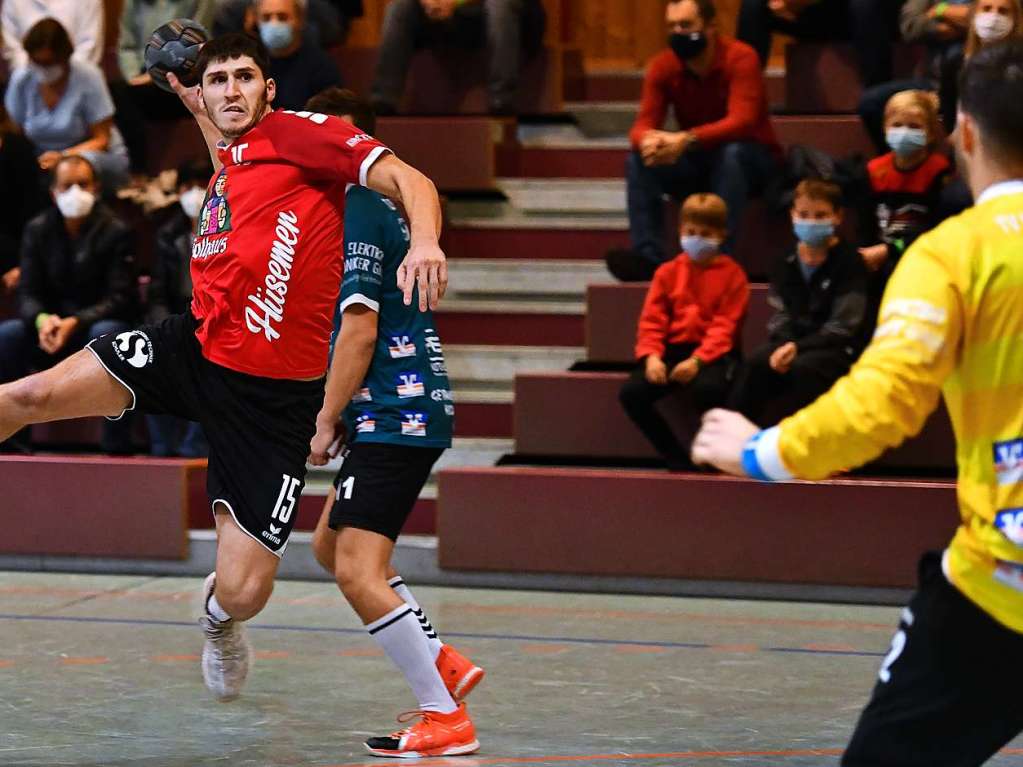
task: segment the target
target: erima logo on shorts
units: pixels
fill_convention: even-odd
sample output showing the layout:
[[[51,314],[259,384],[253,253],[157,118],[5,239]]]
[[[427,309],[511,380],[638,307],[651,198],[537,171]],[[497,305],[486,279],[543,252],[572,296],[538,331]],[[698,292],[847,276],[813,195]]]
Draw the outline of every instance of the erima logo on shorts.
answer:
[[[1013,440],[994,443],[993,450],[997,484],[1002,485],[1015,484],[1023,481],[1023,438],[1018,438]]]
[[[995,527],[1010,541],[1016,545],[1023,547],[1023,508],[1012,508],[999,511],[996,515],[995,520]]]
[[[117,335],[112,343],[116,356],[122,361],[136,368],[141,368],[153,361],[153,346],[148,336],[140,330],[123,332]]]

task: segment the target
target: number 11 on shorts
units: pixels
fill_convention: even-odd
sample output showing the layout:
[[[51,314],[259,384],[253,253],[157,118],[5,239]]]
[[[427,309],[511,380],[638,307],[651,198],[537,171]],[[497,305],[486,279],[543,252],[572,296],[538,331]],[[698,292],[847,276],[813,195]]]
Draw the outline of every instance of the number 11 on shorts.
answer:
[[[273,512],[270,518],[278,520],[285,525],[290,519],[297,501],[295,494],[296,489],[300,486],[301,480],[297,478],[284,474],[282,486]]]

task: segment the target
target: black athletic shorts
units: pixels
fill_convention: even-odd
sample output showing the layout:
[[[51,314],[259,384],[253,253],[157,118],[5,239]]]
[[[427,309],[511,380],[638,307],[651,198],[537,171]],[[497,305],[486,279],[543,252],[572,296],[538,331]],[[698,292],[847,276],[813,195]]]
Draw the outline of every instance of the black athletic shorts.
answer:
[[[359,443],[344,448],[342,455],[342,465],[335,479],[336,500],[329,517],[329,526],[335,530],[341,527],[352,527],[377,533],[395,541],[414,507],[417,499],[443,449],[376,443]]]
[[[982,764],[1023,730],[1023,635],[1003,626],[960,593],[942,574],[940,553],[931,552],[920,561],[920,586],[902,615],[900,627],[882,664],[872,698],[863,712],[841,764],[845,767],[970,767]]]
[[[315,432],[315,420],[323,401],[324,380],[303,381],[263,378],[233,371],[206,360],[194,335],[197,321],[189,314],[171,316],[160,323],[93,340],[88,346],[108,372],[133,393],[132,408],[155,414],[166,413],[201,423],[210,445],[207,486],[210,503],[222,502],[239,526],[258,542],[280,557],[290,535],[304,482],[310,441]]]

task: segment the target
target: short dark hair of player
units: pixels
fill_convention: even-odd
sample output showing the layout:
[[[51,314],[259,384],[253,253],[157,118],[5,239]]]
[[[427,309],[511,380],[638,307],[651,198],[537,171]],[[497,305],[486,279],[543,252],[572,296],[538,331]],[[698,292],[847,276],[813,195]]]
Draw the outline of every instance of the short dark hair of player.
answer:
[[[710,24],[716,17],[716,7],[713,0],[691,0],[697,6],[701,18],[705,24]],[[668,0],[668,5],[673,5],[684,0]]]
[[[959,85],[959,110],[974,119],[979,127],[986,150],[996,159],[1016,163],[1023,163],[1023,40],[1015,39],[987,45],[967,60],[960,74]]]
[[[821,179],[803,179],[796,187],[793,194],[793,201],[801,198],[828,203],[836,213],[841,209],[843,193],[840,186],[834,182]]]
[[[207,186],[213,173],[213,168],[209,159],[203,158],[197,158],[181,163],[177,168],[177,184],[179,187],[185,185],[189,186],[196,185]]]
[[[375,135],[376,125],[376,114],[370,102],[350,90],[337,87],[330,87],[311,97],[306,104],[306,110],[340,117],[346,115],[351,116],[354,125],[366,134]]]
[[[29,56],[38,51],[47,50],[51,51],[59,62],[67,62],[71,57],[74,51],[74,45],[64,26],[54,18],[48,17],[37,21],[28,31],[22,41],[22,47]]]
[[[217,37],[204,44],[197,59],[195,70],[201,84],[207,67],[212,63],[218,63],[247,56],[252,58],[265,80],[269,78],[270,58],[267,50],[261,40],[242,33],[232,32]]]

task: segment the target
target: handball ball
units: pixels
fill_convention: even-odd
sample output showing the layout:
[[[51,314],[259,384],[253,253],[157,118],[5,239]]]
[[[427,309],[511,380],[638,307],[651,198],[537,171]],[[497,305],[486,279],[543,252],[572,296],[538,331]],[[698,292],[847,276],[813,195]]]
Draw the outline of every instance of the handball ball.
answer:
[[[197,78],[194,71],[201,46],[209,40],[209,34],[202,25],[192,19],[175,19],[161,26],[153,32],[146,45],[144,53],[145,68],[156,85],[165,91],[173,92],[166,78],[167,72],[173,72],[184,85],[193,86],[197,84]]]

